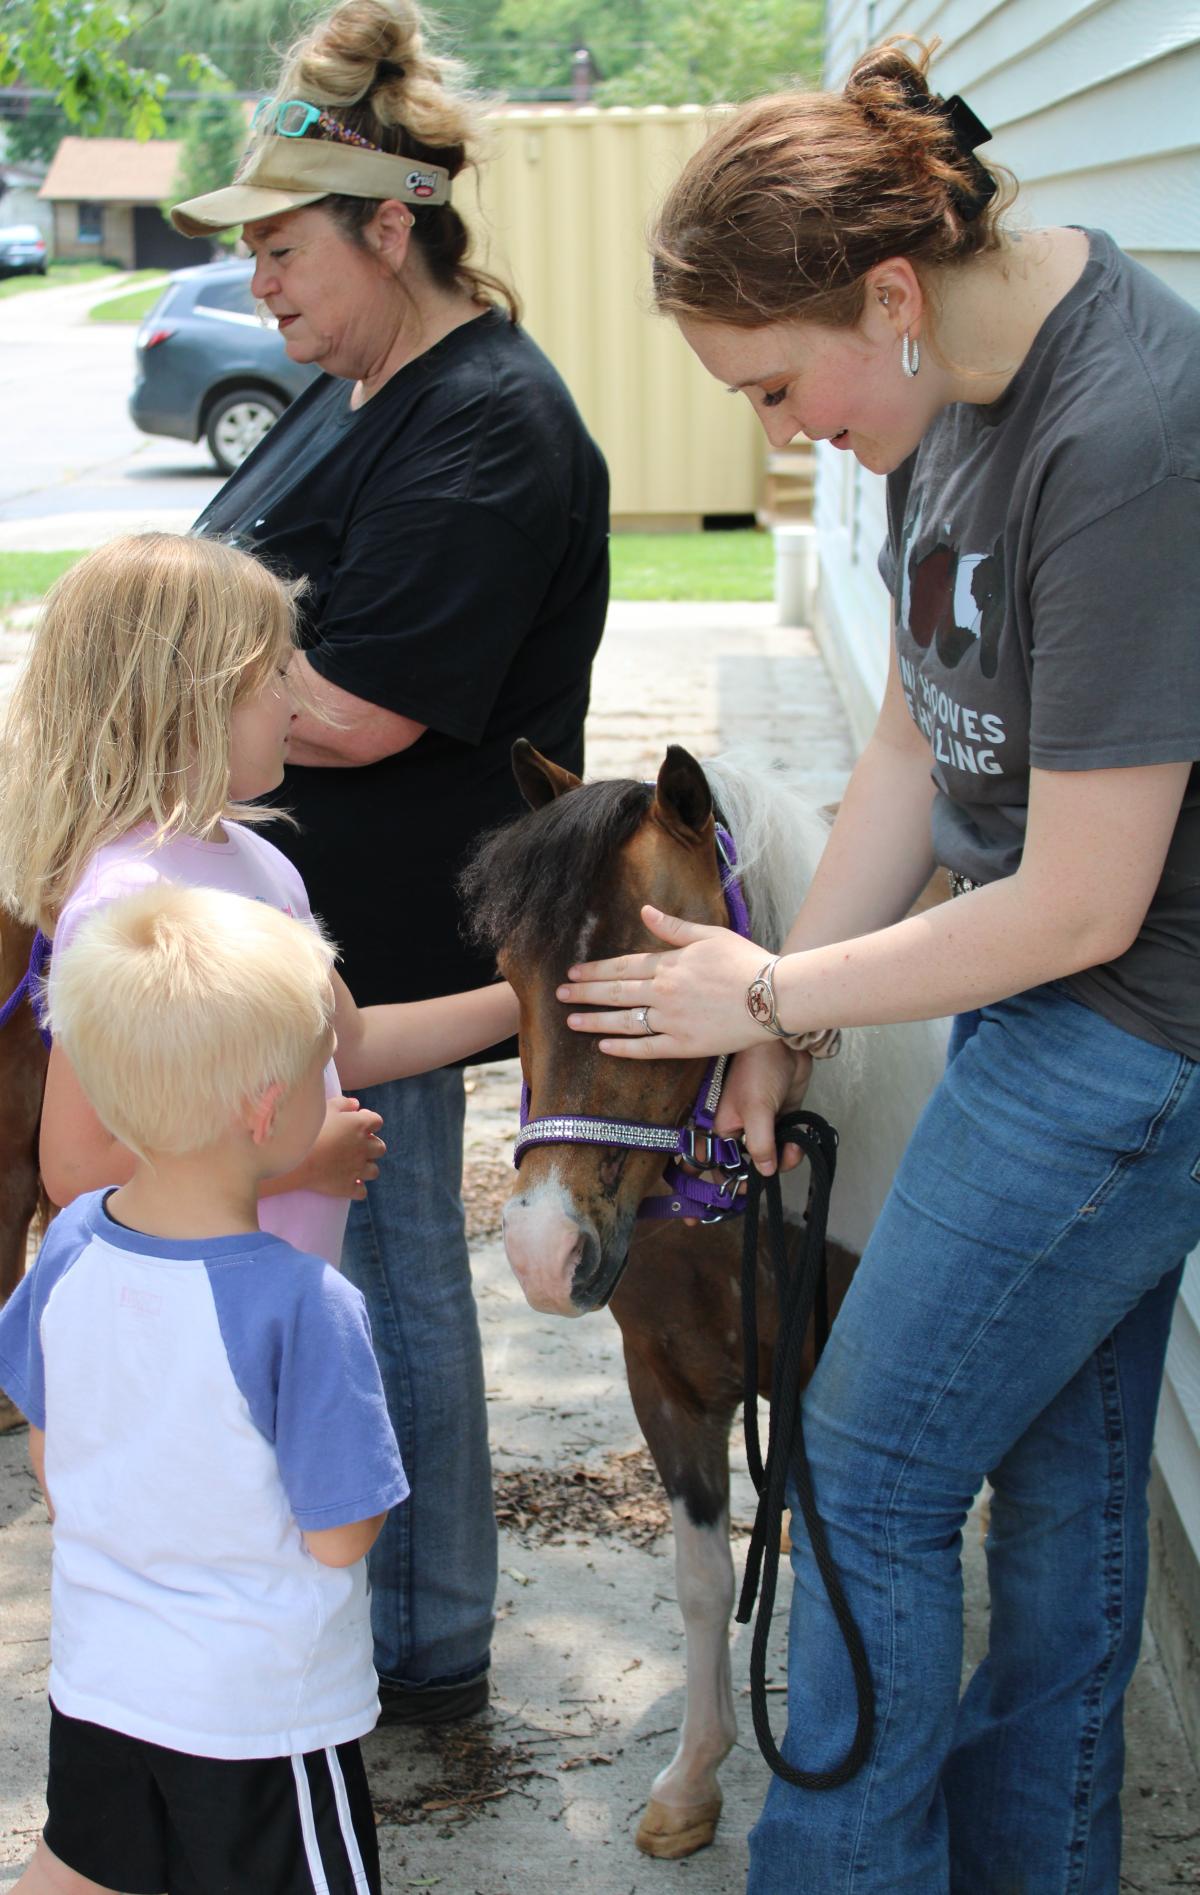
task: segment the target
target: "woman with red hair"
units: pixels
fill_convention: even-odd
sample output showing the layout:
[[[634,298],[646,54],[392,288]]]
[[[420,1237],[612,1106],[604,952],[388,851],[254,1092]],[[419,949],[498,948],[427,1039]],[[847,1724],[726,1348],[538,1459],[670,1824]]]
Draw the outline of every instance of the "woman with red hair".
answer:
[[[568,1017],[612,1054],[661,1059],[740,1049],[717,1128],[741,1129],[762,1169],[774,1168],[774,1113],[831,1029],[955,1014],[946,1074],[920,1121],[804,1403],[814,1489],[873,1677],[875,1718],[863,1768],[839,1771],[854,1731],[851,1669],[803,1528],[796,1522],[785,1781],[775,1780],[751,1840],[750,1891],[853,1895],[1112,1895],[1119,1881],[1123,1694],[1137,1657],[1147,1572],[1147,1484],[1159,1383],[1182,1262],[1200,1236],[1200,316],[1099,231],[1007,227],[1000,181],[975,155],[989,134],[963,102],[930,93],[925,60],[889,44],[858,61],[842,93],[769,97],[734,113],[695,156],[668,197],[653,242],[655,296],[708,370],[751,401],[775,447],[805,433],[887,477],[888,531],[879,566],[894,601],[894,644],[884,702],[783,955],[647,909],[663,950],[572,969],[559,997],[601,1009]],[[991,1480],[989,1652],[962,1695],[961,1527],[984,1477]],[[935,863],[949,869],[957,900],[905,919]]]

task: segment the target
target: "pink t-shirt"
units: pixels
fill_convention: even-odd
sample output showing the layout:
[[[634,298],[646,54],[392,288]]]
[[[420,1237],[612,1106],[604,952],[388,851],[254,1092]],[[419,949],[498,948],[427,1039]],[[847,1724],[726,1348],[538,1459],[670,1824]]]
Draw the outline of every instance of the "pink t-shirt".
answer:
[[[54,935],[55,949],[66,947],[85,916],[104,904],[161,880],[192,886],[211,887],[269,903],[285,914],[311,921],[311,912],[303,882],[291,862],[251,826],[227,821],[224,842],[205,842],[180,835],[154,849],[150,825],[143,825],[96,853],[64,903]],[[350,1201],[305,1189],[262,1199],[259,1218],[263,1229],[338,1267]],[[332,1060],[325,1071],[326,1097],[337,1096],[342,1089]]]

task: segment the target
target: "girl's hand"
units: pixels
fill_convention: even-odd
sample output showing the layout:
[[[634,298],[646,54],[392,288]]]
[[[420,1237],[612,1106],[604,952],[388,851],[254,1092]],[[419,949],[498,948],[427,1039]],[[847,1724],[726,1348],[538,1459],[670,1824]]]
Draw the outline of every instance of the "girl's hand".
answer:
[[[740,1051],[727,1068],[714,1128],[723,1136],[741,1135],[756,1168],[766,1177],[778,1169],[787,1172],[800,1164],[803,1155],[798,1145],[786,1145],[778,1159],[774,1123],[784,1109],[794,1109],[802,1105],[814,1066],[810,1054],[794,1051],[778,1041]]]
[[[387,1147],[377,1135],[383,1121],[378,1113],[360,1107],[358,1099],[338,1095],[328,1100],[324,1125],[301,1171],[302,1187],[330,1196],[363,1200],[367,1196],[366,1185],[379,1176],[378,1160]]]
[[[600,1039],[601,1052],[634,1059],[682,1058],[736,1051],[764,1043],[766,1034],[747,1012],[745,992],[771,956],[727,928],[694,923],[670,916],[647,904],[640,913],[648,930],[669,945],[673,951],[632,954],[570,968],[567,982],[556,990],[560,1001],[591,1004],[612,1010],[568,1014],[568,1025],[578,1032],[629,1037]]]

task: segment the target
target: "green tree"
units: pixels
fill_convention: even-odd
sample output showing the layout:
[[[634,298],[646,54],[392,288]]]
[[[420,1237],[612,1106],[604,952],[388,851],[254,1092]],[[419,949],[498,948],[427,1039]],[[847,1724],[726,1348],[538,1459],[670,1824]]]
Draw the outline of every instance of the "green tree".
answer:
[[[168,217],[171,204],[218,189],[231,183],[247,139],[245,107],[210,70],[201,75],[203,96],[190,107],[183,122],[181,151],[171,198],[162,208]],[[217,242],[231,246],[237,239],[237,230],[218,235]],[[196,77],[201,62],[194,58],[188,62],[192,75]]]
[[[527,90],[570,88],[573,53],[586,47],[600,75],[595,97],[602,104],[670,104],[734,100],[797,81],[813,84],[819,75],[823,8],[813,0],[661,0],[610,0],[601,8],[579,0],[501,0],[488,22],[490,40],[480,64],[490,84]],[[469,45],[467,22],[460,13],[445,16]]]
[[[653,46],[662,23],[676,10],[681,0],[659,0],[652,6],[645,0],[609,0],[603,8],[583,4],[581,0],[501,0],[491,23],[493,38],[482,76],[486,83],[502,88],[566,90],[570,86],[573,52],[585,46],[605,80],[630,72]]]
[[[280,54],[314,17],[331,9],[334,0],[164,0],[157,18],[135,35],[132,45],[135,54],[149,63],[171,64],[181,46],[206,57],[224,76],[235,91],[245,94],[265,91],[273,81]]]
[[[6,0],[0,35],[0,85],[24,87],[50,95],[72,129],[84,133],[126,133],[142,139],[162,134],[164,128],[163,101],[169,84],[165,73],[127,61],[123,53],[139,19],[111,0]]]
[[[726,0],[687,0],[674,13],[652,45],[645,48],[637,62],[606,81],[598,89],[600,104],[632,104],[736,101],[798,83],[812,85],[819,81],[823,40],[821,7],[816,0],[745,0],[732,8]]]
[[[52,98],[34,96],[14,107],[18,115],[6,117],[4,121],[4,154],[10,162],[48,163],[62,138],[72,131],[72,126],[62,109]]]

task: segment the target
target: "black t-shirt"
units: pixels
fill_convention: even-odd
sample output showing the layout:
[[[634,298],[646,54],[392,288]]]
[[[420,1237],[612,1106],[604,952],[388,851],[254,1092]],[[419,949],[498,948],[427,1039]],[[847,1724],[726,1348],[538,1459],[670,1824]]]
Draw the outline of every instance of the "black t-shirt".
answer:
[[[342,949],[345,978],[359,1003],[421,998],[483,983],[495,968],[463,940],[453,880],[474,837],[524,808],[509,765],[512,742],[523,735],[557,762],[580,772],[591,663],[603,629],[608,595],[608,487],[606,466],[558,374],[529,338],[494,309],[461,326],[395,374],[363,408],[351,410],[349,382],[324,375],[295,402],[199,518],[197,531],[234,540],[289,577],[305,575],[304,639],[312,667],[337,687],[429,727],[411,748],[363,768],[288,768],[281,798],[301,826],[274,825],[269,834],[303,874],[312,904]]]

